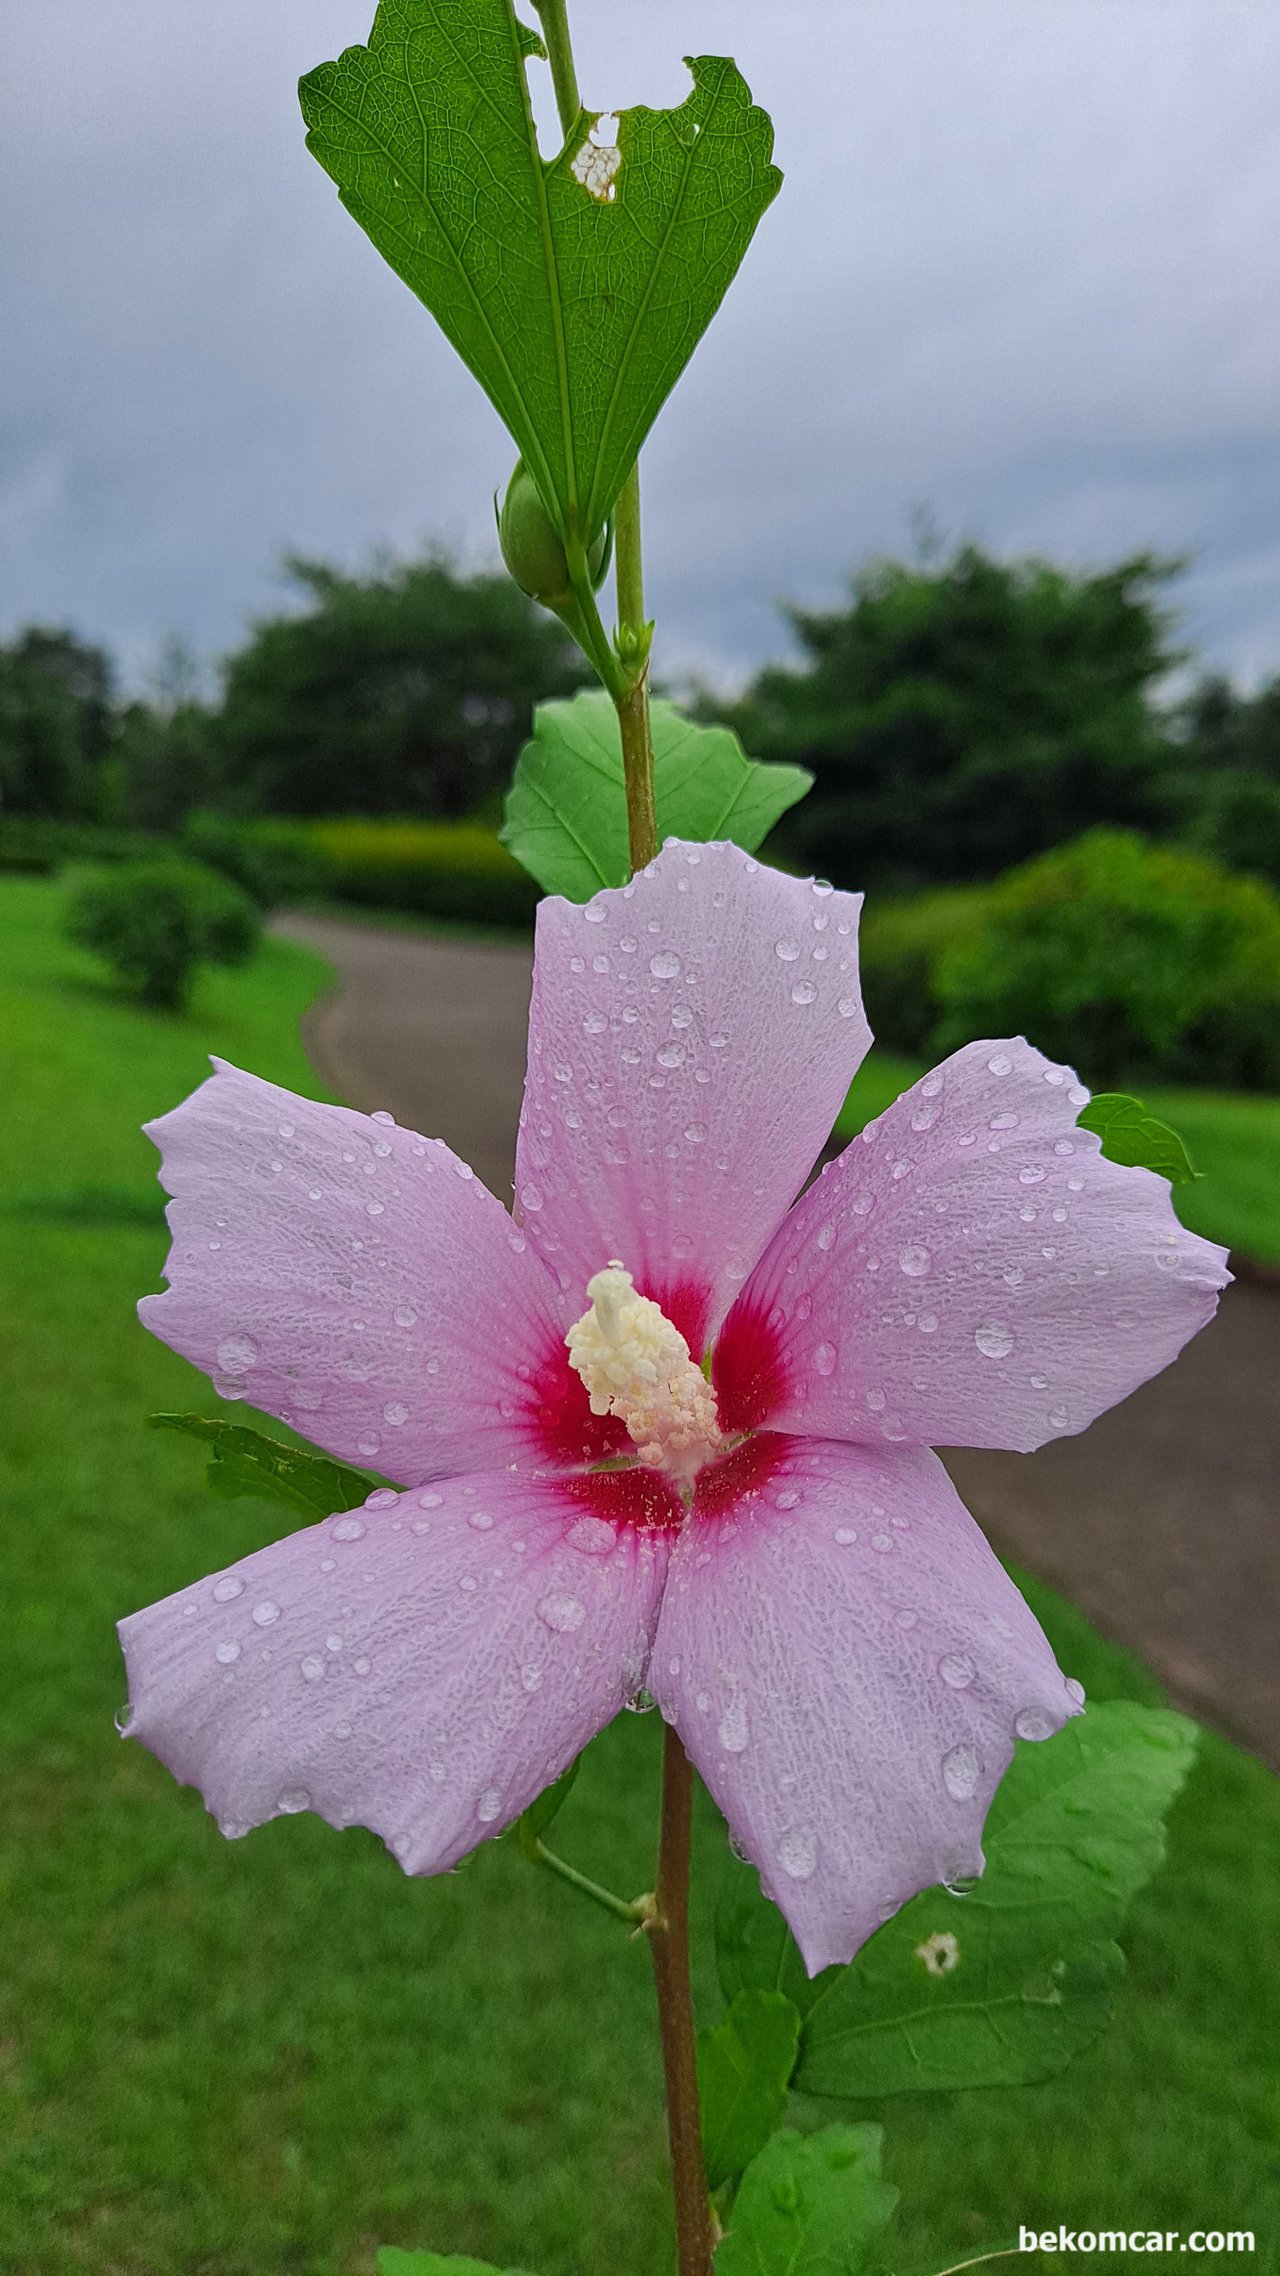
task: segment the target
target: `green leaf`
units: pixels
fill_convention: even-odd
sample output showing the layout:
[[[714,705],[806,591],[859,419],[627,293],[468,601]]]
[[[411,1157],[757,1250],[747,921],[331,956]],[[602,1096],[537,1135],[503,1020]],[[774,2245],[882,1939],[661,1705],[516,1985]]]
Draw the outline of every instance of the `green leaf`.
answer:
[[[1174,1185],[1191,1182],[1198,1176],[1178,1133],[1145,1110],[1141,1101],[1124,1094],[1102,1093],[1096,1094],[1078,1116],[1078,1126],[1101,1136],[1103,1156],[1121,1166],[1140,1166],[1157,1172]]]
[[[583,903],[603,887],[624,885],[630,874],[621,738],[615,707],[604,692],[592,691],[537,707],[532,738],[520,750],[501,839],[544,889]],[[748,759],[736,735],[727,727],[704,727],[685,717],[673,703],[659,699],[651,707],[659,841],[671,836],[700,842],[726,838],[752,853],[780,818],[811,787],[812,777],[803,768]]]
[[[801,2017],[789,1999],[776,1992],[749,1990],[736,1997],[723,2024],[698,2034],[697,2073],[708,2184],[713,2191],[738,2174],[765,2145],[784,2112],[788,2082],[795,2064]]]
[[[617,175],[596,194],[575,176],[599,115],[584,111],[553,161],[539,155],[524,62],[539,44],[518,22],[510,0],[381,0],[367,49],[355,46],[303,79],[300,94],[311,149],[378,250],[430,310],[505,422],[563,536],[589,547],[610,512],[654,419],[719,304],[782,177],[771,163],[772,127],[730,60],[712,57],[689,59],[695,90],[674,112],[636,108],[619,116]]]
[[[579,1755],[556,1780],[541,1793],[517,1821],[517,1834],[521,1848],[528,1853],[535,1853],[535,1845],[556,1818],[578,1775],[581,1759]]]
[[[911,1901],[869,1941],[850,1966],[833,1972],[805,2018],[796,2084],[804,2092],[845,2097],[1032,2082],[1052,2075],[1097,2033],[1107,2019],[1125,1963],[1114,1938],[1130,1902],[1160,1864],[1164,1850],[1163,1818],[1191,1766],[1197,1741],[1195,1726],[1170,1711],[1119,1701],[1091,1707],[1048,1741],[1021,1745],[993,1803],[985,1828],[986,1872],[966,1895],[933,1888]]]
[[[232,1499],[250,1496],[281,1503],[314,1519],[360,1507],[375,1484],[373,1479],[326,1456],[280,1443],[246,1426],[191,1413],[185,1414],[155,1414],[148,1418],[150,1427],[175,1431],[208,1443],[213,1448],[206,1478],[210,1489],[221,1498]]]
[[[746,1991],[781,1992],[803,2016],[839,1971],[831,1968],[811,1979],[779,1908],[763,1896],[755,1869],[733,1858],[726,1867],[719,1892],[714,1923],[716,1963],[721,1989],[729,2003]]]
[[[775,2135],[747,2169],[733,2207],[729,2229],[715,2256],[716,2276],[865,2276],[872,2244],[892,2213],[899,2193],[880,2179],[881,2128],[869,2125],[837,2125],[806,2136],[788,2130]]]
[[[515,2270],[499,2271],[491,2265],[469,2257],[445,2256],[426,2251],[384,2247],[378,2253],[378,2276],[526,2276],[526,2272]]]

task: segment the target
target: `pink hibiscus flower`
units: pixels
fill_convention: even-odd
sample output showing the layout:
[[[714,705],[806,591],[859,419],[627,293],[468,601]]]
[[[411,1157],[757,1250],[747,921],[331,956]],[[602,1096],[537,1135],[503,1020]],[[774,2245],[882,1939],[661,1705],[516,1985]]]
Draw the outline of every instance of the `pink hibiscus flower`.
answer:
[[[297,1809],[376,1829],[408,1873],[441,1872],[520,1813],[642,1686],[656,1698],[795,1934],[810,1970],[848,1959],[883,1918],[925,1885],[981,1871],[980,1829],[1016,1737],[1045,1738],[1080,1706],[1037,1624],[955,1494],[933,1444],[1029,1449],[1084,1425],[1167,1363],[1210,1316],[1226,1276],[1222,1252],[1179,1227],[1163,1180],[1109,1163],[1075,1119],[1086,1093],[1022,1039],[969,1045],[913,1087],[795,1201],[869,1042],[856,973],[858,898],[768,871],[733,847],[672,844],[632,883],[579,907],[553,897],[540,905],[515,1221],[446,1147],[375,1117],[306,1101],[226,1065],[153,1129],[172,1201],[168,1292],[143,1300],[145,1324],[215,1379],[337,1454],[405,1481],[123,1621],[135,1736],[202,1795],[228,1835]]]

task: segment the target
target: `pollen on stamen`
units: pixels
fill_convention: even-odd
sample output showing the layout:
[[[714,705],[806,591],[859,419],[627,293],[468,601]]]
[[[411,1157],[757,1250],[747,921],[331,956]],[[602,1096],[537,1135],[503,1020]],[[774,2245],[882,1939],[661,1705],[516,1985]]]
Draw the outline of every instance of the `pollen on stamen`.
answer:
[[[613,1414],[623,1423],[644,1464],[690,1481],[701,1466],[723,1452],[727,1442],[719,1427],[715,1394],[690,1352],[688,1342],[655,1302],[637,1293],[631,1275],[619,1261],[613,1260],[586,1285],[591,1306],[565,1335],[570,1362],[587,1389],[593,1415]]]

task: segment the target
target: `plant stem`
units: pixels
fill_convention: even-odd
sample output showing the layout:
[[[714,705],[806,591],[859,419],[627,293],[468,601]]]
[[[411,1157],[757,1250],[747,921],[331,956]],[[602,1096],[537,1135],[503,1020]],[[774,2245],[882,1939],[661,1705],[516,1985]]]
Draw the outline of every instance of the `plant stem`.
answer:
[[[567,136],[580,114],[581,102],[567,19],[567,0],[533,0],[542,24],[544,41],[550,66],[561,127]]]
[[[640,524],[639,465],[634,465],[614,510],[617,590],[622,670],[609,650],[602,657],[603,634],[587,581],[573,576],[582,623],[571,626],[616,704],[621,732],[631,870],[647,866],[659,849],[653,778],[654,764],[647,679],[649,634],[645,622]],[[567,0],[533,0],[542,25],[562,129],[568,136],[582,110],[567,14]]]
[[[679,2276],[713,2276],[713,2233],[702,2145],[695,2054],[694,2022],[689,1971],[688,1908],[693,1786],[693,1771],[675,1729],[665,1726],[660,1838],[656,1887],[656,1915],[650,1927],[666,2088],[668,2127],[672,2163]]]
[[[640,510],[639,466],[634,464],[615,507],[614,524],[617,594],[620,632],[625,643],[629,639],[641,661],[638,679],[622,699],[615,698],[621,730],[631,866],[636,871],[656,857],[659,845],[654,789],[654,763],[649,706],[647,644],[649,635],[645,620]]]
[[[547,1847],[538,1836],[524,1846],[524,1852],[531,1860],[544,1866],[582,1894],[633,1928],[644,1928],[653,1914],[654,1899],[644,1896],[631,1900],[623,1899],[583,1874]]]

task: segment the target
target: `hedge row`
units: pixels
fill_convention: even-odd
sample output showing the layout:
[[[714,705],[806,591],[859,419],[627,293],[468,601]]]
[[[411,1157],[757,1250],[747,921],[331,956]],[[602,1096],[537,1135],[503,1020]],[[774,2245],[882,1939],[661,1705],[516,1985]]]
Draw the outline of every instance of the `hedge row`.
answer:
[[[360,819],[308,822],[238,821],[210,812],[192,816],[179,842],[141,833],[22,817],[0,818],[0,868],[52,874],[70,862],[113,863],[181,855],[221,871],[264,907],[320,899],[528,933],[539,896],[537,887],[489,829],[475,822],[388,822]]]

